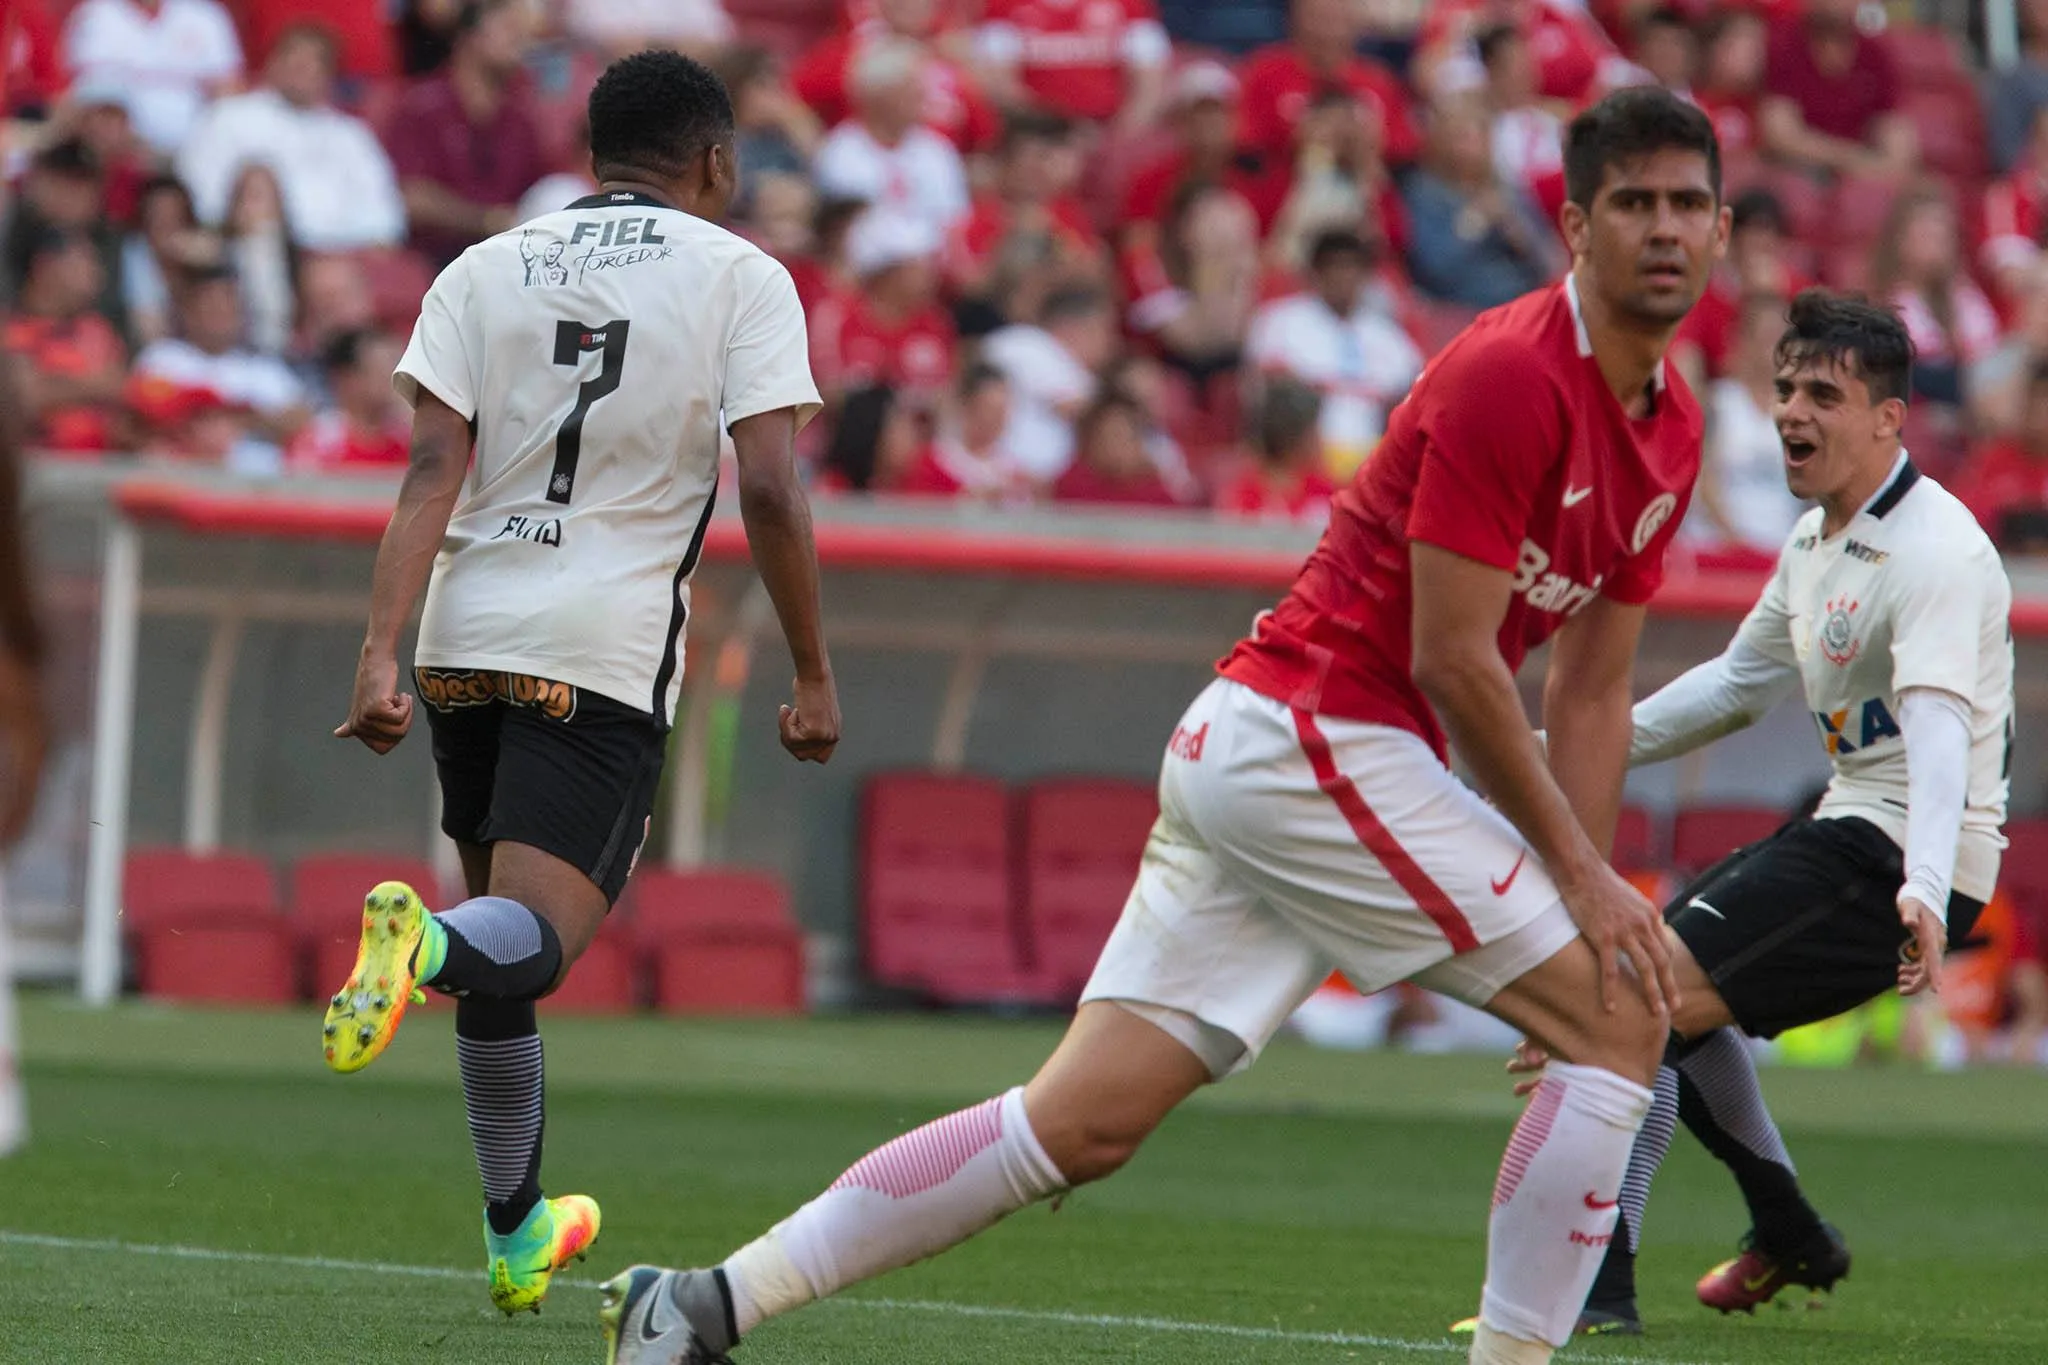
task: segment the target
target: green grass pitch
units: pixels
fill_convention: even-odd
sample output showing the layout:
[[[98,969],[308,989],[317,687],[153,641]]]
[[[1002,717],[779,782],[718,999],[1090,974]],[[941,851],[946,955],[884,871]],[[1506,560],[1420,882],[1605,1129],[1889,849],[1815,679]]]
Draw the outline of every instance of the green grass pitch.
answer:
[[[607,1219],[593,1258],[556,1287],[542,1316],[501,1320],[483,1294],[476,1181],[455,1078],[450,1010],[415,1013],[388,1056],[356,1078],[325,1073],[313,1013],[211,1012],[128,1005],[104,1014],[32,997],[23,1018],[34,1144],[0,1170],[0,1362],[333,1365],[597,1362],[596,1281],[631,1262],[713,1260],[815,1192],[876,1142],[1024,1078],[1058,1035],[1056,1025],[943,1018],[738,1022],[548,1020],[548,1188],[597,1195]],[[763,1328],[738,1355],[740,1365],[1032,1365],[1463,1360],[1441,1329],[1477,1303],[1490,1184],[1516,1108],[1495,1059],[1330,1054],[1283,1042],[1251,1073],[1204,1094],[1113,1181],[1018,1216],[963,1249]],[[1723,1320],[1692,1303],[1693,1278],[1729,1251],[1743,1223],[1731,1184],[1682,1134],[1653,1201],[1642,1265],[1646,1338],[1573,1344],[1560,1359],[1674,1365],[2048,1362],[2048,1075],[2014,1072],[1775,1072],[1765,1081],[1818,1202],[1851,1236],[1857,1267],[1829,1304]]]

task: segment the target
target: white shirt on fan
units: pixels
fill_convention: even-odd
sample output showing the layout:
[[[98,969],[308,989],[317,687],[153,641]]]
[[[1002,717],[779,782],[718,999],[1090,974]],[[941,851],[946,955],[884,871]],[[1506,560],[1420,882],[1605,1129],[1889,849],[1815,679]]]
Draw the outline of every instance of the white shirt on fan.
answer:
[[[471,247],[435,280],[393,383],[410,403],[429,391],[474,424],[475,457],[428,587],[416,658],[419,666],[511,671],[569,683],[668,720],[680,688],[689,578],[711,513],[719,467],[721,424],[788,407],[802,427],[821,405],[809,368],[805,319],[788,272],[760,249],[721,227],[632,193],[596,194]]]

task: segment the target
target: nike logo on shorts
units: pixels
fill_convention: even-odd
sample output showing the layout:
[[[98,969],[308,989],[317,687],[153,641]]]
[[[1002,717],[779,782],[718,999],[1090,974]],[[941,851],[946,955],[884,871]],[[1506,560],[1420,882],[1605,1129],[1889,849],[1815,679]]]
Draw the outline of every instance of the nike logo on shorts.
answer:
[[[1524,849],[1505,878],[1498,880],[1490,880],[1491,887],[1495,895],[1504,895],[1512,885],[1519,873],[1526,858],[1526,849]]]
[[[1716,908],[1699,897],[1694,896],[1687,903],[1688,908],[1696,907],[1718,919],[1725,921],[1725,915]]]

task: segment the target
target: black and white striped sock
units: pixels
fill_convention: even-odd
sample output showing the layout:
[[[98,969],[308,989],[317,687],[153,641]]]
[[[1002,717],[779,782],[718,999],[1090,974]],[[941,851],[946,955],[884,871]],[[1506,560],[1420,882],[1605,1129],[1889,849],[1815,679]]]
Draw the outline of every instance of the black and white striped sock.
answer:
[[[1668,1151],[1679,1120],[1679,1074],[1667,1063],[1658,1070],[1650,1107],[1634,1141],[1618,1198],[1622,1216],[1587,1299],[1588,1307],[1616,1311],[1633,1307],[1636,1293],[1634,1270],[1651,1184]]]
[[[458,1001],[456,1026],[458,1058],[470,1130],[492,1230],[501,1235],[514,1232],[541,1197],[539,1174],[544,1124],[544,1084],[543,1051],[532,1002],[466,997]]]
[[[1800,1192],[1792,1159],[1765,1103],[1752,1055],[1744,1038],[1734,1028],[1723,1028],[1673,1048],[1679,1079],[1679,1114],[1689,1129],[1734,1174],[1748,1206],[1759,1245],[1767,1252],[1789,1252],[1820,1234],[1820,1217]]]

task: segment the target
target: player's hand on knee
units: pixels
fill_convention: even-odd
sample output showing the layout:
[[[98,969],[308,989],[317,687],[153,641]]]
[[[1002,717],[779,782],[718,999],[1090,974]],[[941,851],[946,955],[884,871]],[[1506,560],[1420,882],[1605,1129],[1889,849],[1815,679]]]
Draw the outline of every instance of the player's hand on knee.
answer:
[[[379,755],[390,752],[408,733],[412,721],[414,704],[412,696],[398,690],[396,662],[366,657],[359,667],[348,718],[332,732],[339,738],[355,738]]]
[[[1550,1058],[1547,1050],[1525,1038],[1519,1041],[1506,1066],[1508,1073],[1524,1077],[1514,1084],[1513,1091],[1517,1097],[1525,1097],[1537,1088]]]
[[[1910,892],[1902,891],[1896,901],[1902,922],[1913,936],[1908,958],[1899,966],[1898,989],[1902,995],[1910,996],[1928,990],[1939,992],[1945,942],[1946,927],[1940,916]]]
[[[1638,985],[1653,1013],[1666,1018],[1678,1008],[1679,993],[1660,913],[1643,894],[1604,863],[1599,865],[1585,880],[1562,894],[1567,910],[1598,957],[1600,1005],[1608,1013],[1617,1009],[1622,987],[1622,962],[1625,957],[1634,970]]]
[[[780,738],[784,748],[797,760],[824,763],[830,759],[840,736],[840,717],[833,680],[829,676],[818,680],[797,679],[794,688],[794,705],[782,705],[779,715]]]

